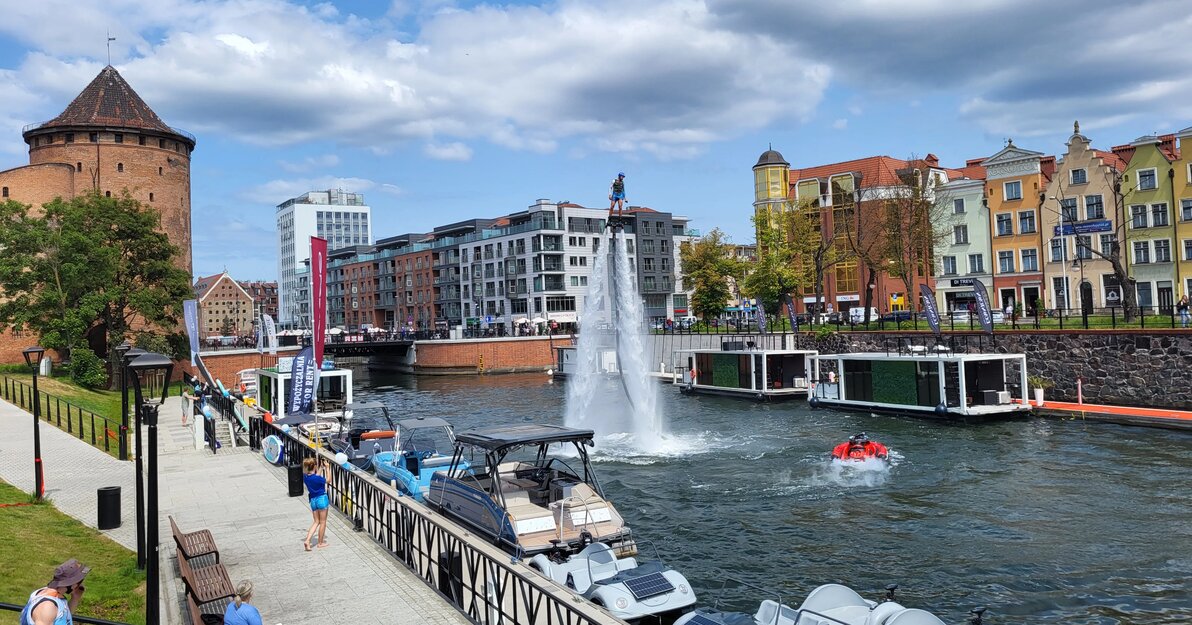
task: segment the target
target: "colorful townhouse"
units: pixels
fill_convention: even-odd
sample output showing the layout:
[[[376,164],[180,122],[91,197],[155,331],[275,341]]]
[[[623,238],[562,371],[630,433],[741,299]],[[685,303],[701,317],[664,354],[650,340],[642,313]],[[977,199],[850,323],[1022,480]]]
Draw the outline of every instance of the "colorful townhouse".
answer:
[[[1174,190],[1177,204],[1177,237],[1179,241],[1179,259],[1177,267],[1180,278],[1180,295],[1192,297],[1192,141],[1192,126],[1176,133],[1179,143],[1175,161]]]
[[[1041,263],[1042,237],[1039,222],[1039,212],[1055,167],[1054,157],[1016,147],[1011,140],[1003,149],[981,162],[986,170],[986,193],[992,238],[991,245],[994,265],[993,283],[990,287],[992,303],[1000,309],[1012,308],[1021,303],[1024,314],[1034,314],[1037,302],[1043,301],[1045,286]]]
[[[1047,306],[1053,309],[1086,311],[1091,314],[1093,309],[1121,305],[1121,292],[1119,282],[1110,262],[1102,255],[1113,256],[1115,243],[1124,232],[1124,225],[1115,200],[1115,184],[1125,168],[1125,162],[1115,153],[1093,149],[1088,138],[1081,133],[1077,122],[1067,144],[1067,151],[1059,160],[1043,200],[1040,218],[1046,260],[1043,266],[1048,288]]]
[[[1173,207],[1175,203],[1175,135],[1154,136],[1148,135],[1139,138],[1127,146],[1114,147],[1114,151],[1120,155],[1128,155],[1128,164],[1122,178],[1121,190],[1126,219],[1130,222],[1126,229],[1130,276],[1134,279],[1138,305],[1152,314],[1167,314],[1171,312],[1175,299],[1175,288],[1181,281],[1180,268],[1173,251],[1176,233]]]
[[[960,175],[941,185],[937,190],[935,215],[937,230],[935,289],[938,310],[944,313],[955,311],[966,311],[975,306],[974,281],[978,280],[988,288],[992,284],[991,241],[989,225],[989,210],[985,196],[985,169],[980,164],[983,159],[972,159],[960,171]]]

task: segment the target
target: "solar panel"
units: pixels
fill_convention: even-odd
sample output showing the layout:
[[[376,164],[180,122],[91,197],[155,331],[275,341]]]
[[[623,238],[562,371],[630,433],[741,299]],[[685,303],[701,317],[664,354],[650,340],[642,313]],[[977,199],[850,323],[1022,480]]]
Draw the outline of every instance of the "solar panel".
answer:
[[[702,614],[695,614],[691,619],[687,621],[687,625],[722,625],[722,624]]]
[[[664,576],[660,571],[643,576],[629,579],[623,582],[637,600],[640,600],[674,591],[673,585]]]

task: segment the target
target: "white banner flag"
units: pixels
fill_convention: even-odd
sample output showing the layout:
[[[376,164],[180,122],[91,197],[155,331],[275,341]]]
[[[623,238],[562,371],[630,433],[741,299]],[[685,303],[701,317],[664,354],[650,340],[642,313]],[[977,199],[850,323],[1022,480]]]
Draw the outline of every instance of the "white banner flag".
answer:
[[[270,354],[275,356],[277,354],[278,342],[275,324],[271,316],[266,314],[262,316],[263,324]]]

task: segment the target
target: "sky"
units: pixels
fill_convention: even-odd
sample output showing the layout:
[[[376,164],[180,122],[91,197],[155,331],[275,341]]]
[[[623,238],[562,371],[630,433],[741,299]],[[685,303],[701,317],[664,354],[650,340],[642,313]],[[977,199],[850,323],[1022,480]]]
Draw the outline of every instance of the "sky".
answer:
[[[1050,154],[1063,153],[1074,119],[1100,149],[1192,126],[1192,16],[1187,0],[1051,0],[863,0],[806,2],[801,0],[560,0],[555,2],[214,0],[0,0],[0,170],[28,163],[20,128],[55,117],[107,63],[105,40],[111,35],[111,62],[167,124],[192,132],[199,142],[192,157],[193,257],[196,276],[228,270],[238,279],[276,279],[275,206],[306,191],[336,188],[363,193],[374,214],[374,237],[429,231],[436,225],[521,211],[540,197],[603,208],[610,179],[624,170],[629,203],[688,216],[697,230],[719,228],[737,243],[751,242],[752,165],[771,144],[796,168],[873,156],[937,155],[946,167],[994,154],[1012,137],[1017,146]]]

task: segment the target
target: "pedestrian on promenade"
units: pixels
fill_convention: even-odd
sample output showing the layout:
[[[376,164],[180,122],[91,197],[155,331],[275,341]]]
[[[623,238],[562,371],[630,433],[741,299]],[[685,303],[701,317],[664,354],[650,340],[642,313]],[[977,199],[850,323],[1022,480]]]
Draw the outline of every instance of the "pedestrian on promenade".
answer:
[[[1185,328],[1189,327],[1190,316],[1189,309],[1189,299],[1187,295],[1183,295],[1177,304],[1176,308],[1180,315],[1181,323],[1181,327]]]
[[[261,616],[258,609],[248,603],[252,599],[253,587],[252,582],[247,580],[240,583],[236,590],[234,601],[228,604],[223,621],[224,625],[263,625]]]
[[[85,591],[83,582],[91,568],[82,565],[78,560],[72,558],[56,568],[53,577],[47,586],[31,593],[29,600],[19,617],[19,625],[69,625],[73,622],[72,611],[76,609]]]
[[[327,546],[325,538],[329,499],[326,489],[325,467],[319,467],[314,458],[307,458],[303,460],[304,482],[308,492],[308,496],[312,513],[312,523],[304,541],[304,549],[310,552],[312,548],[311,541],[317,532],[318,541],[317,546],[322,549]]]

